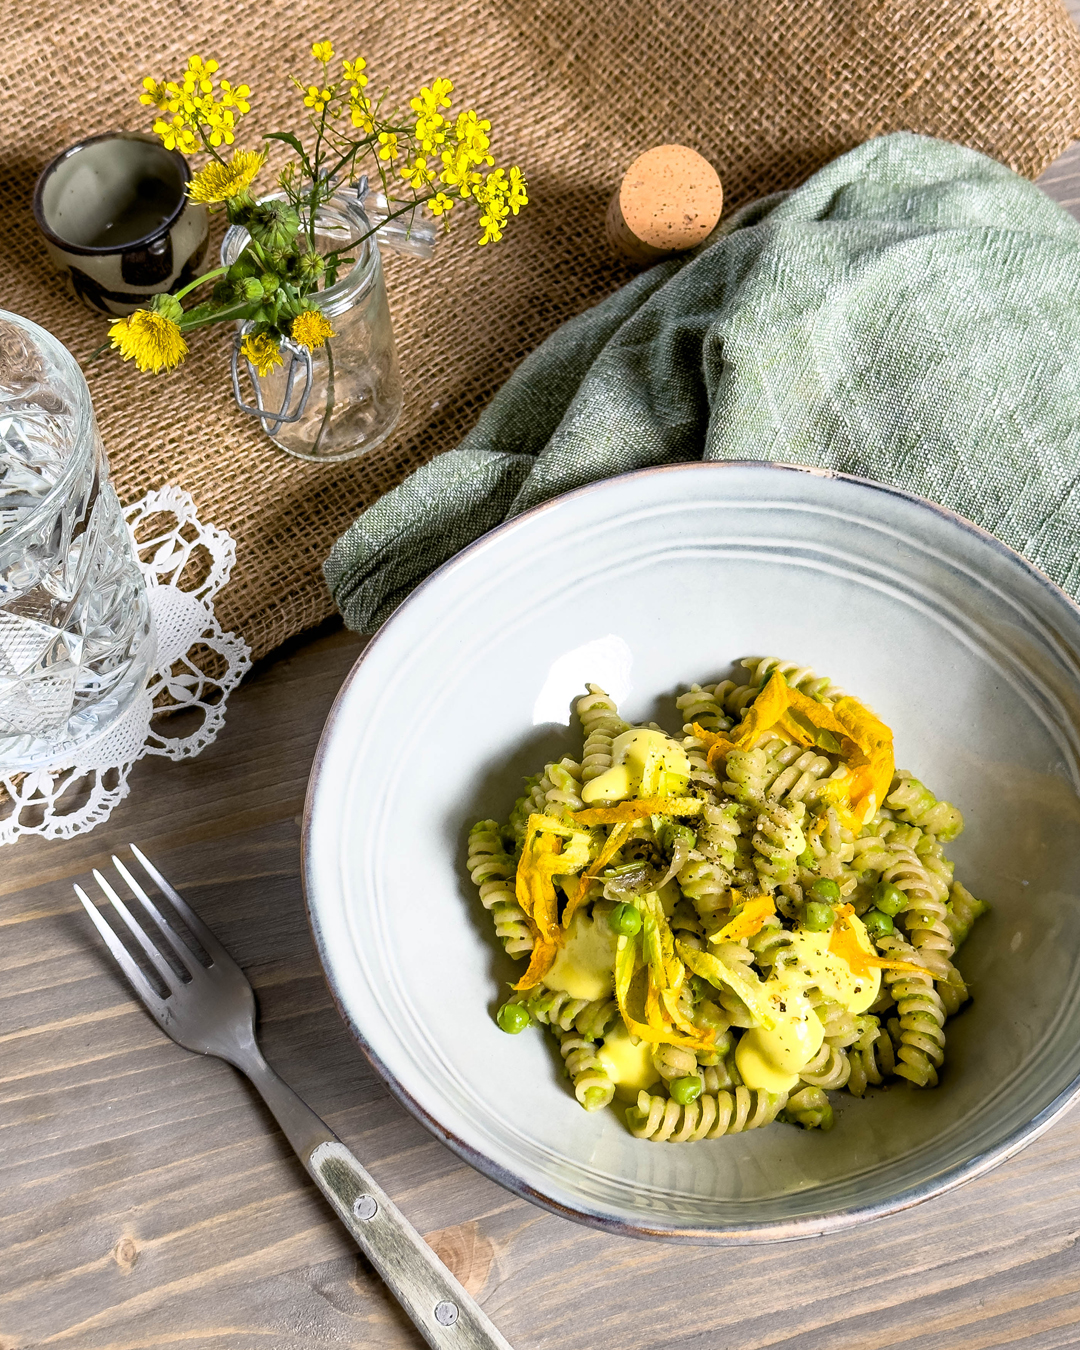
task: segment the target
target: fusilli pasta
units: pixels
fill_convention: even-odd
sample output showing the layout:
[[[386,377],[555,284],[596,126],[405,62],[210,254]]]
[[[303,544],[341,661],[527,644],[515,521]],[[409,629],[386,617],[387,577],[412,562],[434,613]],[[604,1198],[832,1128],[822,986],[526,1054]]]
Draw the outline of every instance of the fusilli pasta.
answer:
[[[584,734],[581,761],[566,755],[527,781],[505,824],[481,820],[469,834],[468,867],[507,953],[529,963],[497,1018],[504,1031],[518,1032],[534,1021],[554,1034],[577,1101],[590,1112],[617,1103],[633,1136],[653,1142],[699,1142],[781,1121],[808,1129],[830,1129],[835,1118],[829,1094],[845,1088],[856,1097],[901,1078],[921,1089],[936,1086],[945,1055],[945,1023],[971,996],[953,957],[987,906],[955,878],[943,846],[963,828],[962,814],[893,762],[891,731],[865,706],[807,667],[773,656],[744,659],[747,679],[692,686],[676,699],[683,735],[671,738],[654,723],[631,726],[605,691],[593,683],[575,704]]]

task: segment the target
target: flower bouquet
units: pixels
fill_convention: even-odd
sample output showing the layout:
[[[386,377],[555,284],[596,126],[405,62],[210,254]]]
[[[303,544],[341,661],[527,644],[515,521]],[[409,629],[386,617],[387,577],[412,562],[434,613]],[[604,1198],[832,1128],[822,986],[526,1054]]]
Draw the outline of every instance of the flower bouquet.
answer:
[[[282,143],[292,152],[269,195],[258,197],[253,187],[266,162],[269,147],[233,149],[239,122],[250,112],[250,87],[220,78],[218,62],[193,55],[179,80],[145,78],[139,102],[157,110],[153,128],[168,149],[208,157],[188,182],[189,199],[225,211],[230,227],[221,265],[173,294],[157,294],[148,306],[111,324],[110,345],[142,371],[170,371],[185,359],[190,331],[227,321],[240,325],[233,351],[233,386],[239,405],[261,417],[266,430],[293,452],[311,458],[343,458],[370,448],[389,433],[400,409],[400,388],[374,233],[389,221],[426,211],[448,229],[452,212],[469,203],[478,209],[480,246],[500,241],[509,218],[528,204],[527,185],[519,167],[497,168],[490,147],[491,124],[474,110],[451,111],[452,82],[440,77],[420,89],[405,111],[369,94],[366,60],[341,60],[339,76],[331,42],[316,42],[310,50],[318,72],[313,84],[292,77],[306,114],[307,144],[291,131],[268,131],[263,140]],[[397,389],[393,419],[354,418],[352,404],[378,404],[380,381]],[[378,179],[387,205],[383,219],[372,224],[361,206],[370,181]],[[243,403],[237,378],[237,358],[245,360],[256,395],[256,408]],[[287,424],[298,424],[299,449],[280,439]],[[185,309],[184,298],[205,286],[210,294]],[[395,401],[382,390],[384,409]]]

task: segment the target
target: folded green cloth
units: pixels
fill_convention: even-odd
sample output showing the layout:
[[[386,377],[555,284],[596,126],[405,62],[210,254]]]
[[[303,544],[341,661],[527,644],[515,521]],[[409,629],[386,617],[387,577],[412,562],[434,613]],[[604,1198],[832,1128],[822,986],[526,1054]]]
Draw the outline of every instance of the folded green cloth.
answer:
[[[602,478],[650,465],[695,460],[766,460],[820,466],[885,482],[925,496],[973,520],[1025,555],[1075,598],[1080,590],[1080,225],[1032,184],[978,152],[908,132],[870,141],[831,163],[795,191],[755,203],[730,219],[695,253],[656,265],[591,310],[568,322],[520,365],[458,447],[440,455],[361,515],[336,544],[324,568],[333,597],[350,628],[372,632],[424,576],[483,533],[551,497]]]

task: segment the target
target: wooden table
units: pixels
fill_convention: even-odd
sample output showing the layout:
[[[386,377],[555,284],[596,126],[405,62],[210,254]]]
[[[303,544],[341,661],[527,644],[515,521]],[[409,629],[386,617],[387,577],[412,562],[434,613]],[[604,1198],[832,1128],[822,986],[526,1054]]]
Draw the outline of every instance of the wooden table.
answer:
[[[72,894],[72,883],[130,839],[140,843],[208,920],[250,976],[258,994],[266,1056],[353,1149],[519,1350],[657,1350],[661,1347],[792,1350],[974,1350],[994,1346],[1041,1350],[1080,1344],[1080,1112],[1074,1111],[1012,1162],[934,1202],[844,1234],[798,1243],[736,1249],[679,1248],[600,1235],[521,1202],[459,1161],[390,1097],[337,1018],[312,948],[300,897],[299,828],[306,778],[325,715],[362,642],[339,630],[322,634],[265,663],[232,698],[224,734],[200,758],[183,765],[146,760],[133,773],[131,796],[97,832],[68,842],[25,841],[0,853],[0,1350],[53,1346],[90,1350],[303,1350],[340,1346],[418,1350],[422,1341],[348,1240],[246,1082],[223,1063],[186,1054],[164,1037],[127,992]],[[1080,145],[1049,171],[1043,183],[1064,205],[1080,208]]]

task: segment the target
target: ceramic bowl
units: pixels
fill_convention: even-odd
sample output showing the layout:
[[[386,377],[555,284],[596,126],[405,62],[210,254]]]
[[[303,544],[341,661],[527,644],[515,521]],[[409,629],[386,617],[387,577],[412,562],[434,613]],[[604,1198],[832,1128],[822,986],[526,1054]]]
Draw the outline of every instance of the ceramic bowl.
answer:
[[[912,496],[851,478],[767,464],[690,464],[629,474],[564,496],[490,533],[439,570],[402,605],[364,652],[334,704],[310,782],[305,831],[305,878],[311,922],[328,979],[345,1021],[393,1092],[439,1139],[508,1188],[559,1213],[617,1232],[703,1242],[789,1239],[833,1230],[910,1206],[995,1166],[1042,1132],[1080,1091],[1080,610],[1040,573],[985,532]],[[936,1091],[897,1084],[859,1100],[835,1093],[837,1125],[827,1134],[782,1125],[713,1141],[664,1146],[633,1139],[612,1109],[589,1114],[577,1106],[541,1027],[508,1037],[492,1020],[516,967],[500,950],[465,869],[467,829],[479,817],[506,818],[524,775],[582,744],[569,707],[588,679],[606,686],[629,718],[680,728],[673,696],[689,684],[724,678],[741,656],[778,654],[814,667],[869,703],[894,730],[898,761],[964,810],[968,829],[949,849],[968,888],[991,903],[959,957],[975,998],[948,1026],[948,1060]]]

